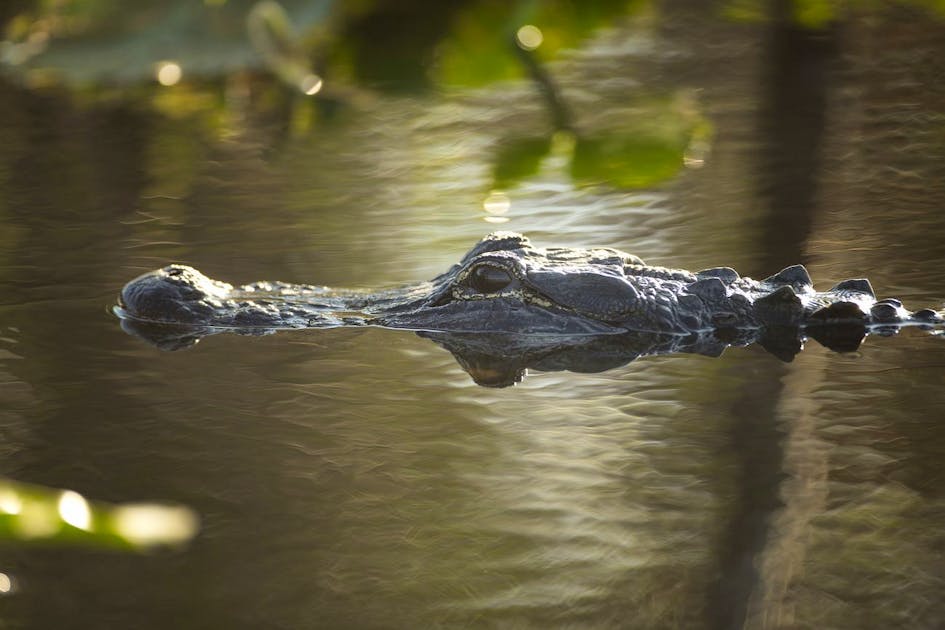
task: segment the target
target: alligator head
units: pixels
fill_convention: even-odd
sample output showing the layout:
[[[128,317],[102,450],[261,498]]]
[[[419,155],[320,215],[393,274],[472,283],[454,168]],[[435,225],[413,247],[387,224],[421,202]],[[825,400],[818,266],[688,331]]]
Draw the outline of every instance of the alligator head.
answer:
[[[447,272],[431,281],[428,292],[418,299],[394,304],[365,300],[364,309],[377,315],[371,322],[385,327],[454,332],[514,332],[526,335],[600,335],[627,332],[625,322],[636,319],[642,322],[652,312],[659,295],[647,295],[645,287],[631,281],[624,271],[629,265],[643,265],[642,261],[635,256],[613,249],[534,248],[522,234],[497,232],[484,238]]]

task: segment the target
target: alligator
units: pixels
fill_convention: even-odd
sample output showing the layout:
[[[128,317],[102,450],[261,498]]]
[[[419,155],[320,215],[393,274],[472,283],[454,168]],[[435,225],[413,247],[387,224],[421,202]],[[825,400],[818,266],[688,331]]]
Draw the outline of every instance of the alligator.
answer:
[[[694,272],[648,265],[637,256],[615,249],[537,248],[522,234],[498,231],[484,237],[455,265],[429,282],[375,292],[334,290],[326,287],[270,282],[235,286],[209,278],[190,266],[175,264],[139,276],[124,286],[115,311],[128,331],[146,338],[165,349],[185,348],[207,335],[225,332],[264,334],[283,329],[370,326],[415,330],[451,349],[485,345],[470,341],[470,335],[491,339],[500,334],[528,338],[527,348],[587,347],[589,337],[633,336],[627,356],[685,351],[716,355],[726,346],[759,342],[782,359],[790,361],[808,335],[836,350],[853,350],[868,331],[887,335],[909,325],[935,330],[945,326],[945,314],[928,308],[909,312],[897,298],[877,299],[868,279],[848,279],[823,292],[815,290],[805,267],[792,265],[760,281],[750,279],[725,266]]]

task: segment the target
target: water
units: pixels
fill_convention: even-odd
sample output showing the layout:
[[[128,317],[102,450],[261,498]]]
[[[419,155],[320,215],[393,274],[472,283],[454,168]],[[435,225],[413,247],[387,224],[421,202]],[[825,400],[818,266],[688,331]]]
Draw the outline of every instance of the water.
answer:
[[[532,372],[515,388],[479,388],[446,351],[414,333],[374,329],[298,331],[260,337],[214,336],[187,351],[163,353],[124,333],[109,310],[125,280],[174,260],[237,284],[266,278],[364,289],[428,279],[443,271],[494,225],[483,220],[496,151],[508,137],[548,133],[541,102],[526,82],[422,97],[380,96],[353,106],[304,133],[283,133],[280,121],[254,118],[234,103],[221,130],[196,114],[175,116],[109,98],[92,102],[4,85],[0,98],[0,475],[112,501],[163,500],[187,504],[201,516],[202,532],[187,549],[141,556],[5,543],[0,565],[15,587],[0,600],[4,628],[277,628],[559,627],[564,628],[937,628],[945,624],[943,393],[943,340],[912,330],[893,338],[870,337],[856,353],[836,354],[812,342],[789,364],[756,347],[730,349],[720,358],[686,355],[645,358],[602,373]],[[500,228],[526,232],[538,245],[615,246],[659,264],[694,269],[726,264],[757,278],[802,261],[821,288],[849,276],[869,276],[879,294],[900,296],[912,308],[941,305],[945,240],[943,23],[896,15],[849,22],[841,35],[807,41],[771,26],[727,23],[666,5],[659,21],[615,25],[551,67],[584,133],[651,112],[649,103],[696,113],[713,128],[709,154],[671,180],[636,191],[573,184],[561,142],[539,171],[506,191],[512,204]]]

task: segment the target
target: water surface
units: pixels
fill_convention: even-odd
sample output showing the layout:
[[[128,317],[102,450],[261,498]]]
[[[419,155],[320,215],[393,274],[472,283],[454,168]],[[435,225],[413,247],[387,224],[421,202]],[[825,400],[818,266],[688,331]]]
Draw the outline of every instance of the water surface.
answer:
[[[725,264],[757,278],[802,261],[820,288],[848,277],[868,276],[879,294],[901,297],[909,307],[942,306],[945,255],[944,26],[895,12],[808,39],[773,25],[729,22],[666,4],[659,19],[619,23],[550,66],[582,130],[603,132],[647,116],[653,103],[711,126],[711,145],[673,178],[638,190],[574,181],[565,138],[536,173],[510,186],[507,223],[487,223],[483,203],[492,190],[495,155],[510,137],[550,134],[542,101],[527,81],[422,96],[382,95],[351,106],[307,133],[286,134],[280,122],[243,116],[237,103],[225,130],[205,125],[199,114],[172,116],[133,100],[92,101],[5,85],[0,101],[0,475],[116,501],[159,499],[190,505],[202,518],[202,534],[185,550],[142,556],[5,544],[0,563],[16,587],[1,600],[3,625],[13,628],[415,628],[428,627],[713,628],[936,628],[945,624],[943,380],[944,340],[913,330],[892,338],[869,337],[856,353],[837,354],[813,343],[787,364],[757,347],[729,349],[721,358],[686,355],[646,358],[603,373],[532,372],[517,387],[479,388],[444,349],[412,333],[377,329],[299,331],[259,337],[215,336],[186,351],[167,354],[123,333],[110,309],[124,281],[174,260],[234,284],[269,279],[363,289],[429,279],[454,263],[479,237],[497,227],[525,232],[539,245],[614,246],[661,265],[695,269]]]

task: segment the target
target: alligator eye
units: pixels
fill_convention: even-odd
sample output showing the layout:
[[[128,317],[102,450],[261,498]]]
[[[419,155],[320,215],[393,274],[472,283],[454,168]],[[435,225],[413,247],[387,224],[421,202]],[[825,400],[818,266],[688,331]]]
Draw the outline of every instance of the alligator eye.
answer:
[[[473,269],[467,276],[466,281],[468,286],[478,292],[485,294],[497,293],[508,286],[512,281],[511,275],[506,271],[491,265],[481,264]]]

